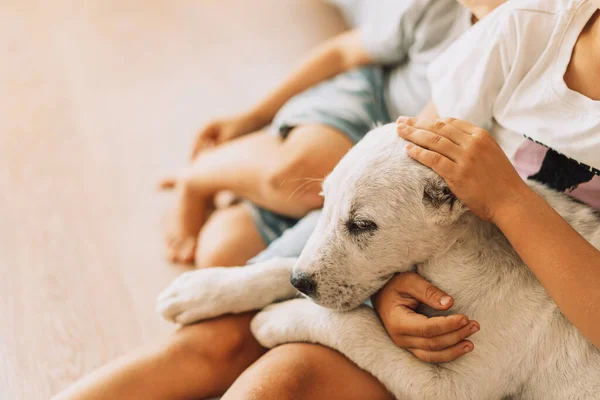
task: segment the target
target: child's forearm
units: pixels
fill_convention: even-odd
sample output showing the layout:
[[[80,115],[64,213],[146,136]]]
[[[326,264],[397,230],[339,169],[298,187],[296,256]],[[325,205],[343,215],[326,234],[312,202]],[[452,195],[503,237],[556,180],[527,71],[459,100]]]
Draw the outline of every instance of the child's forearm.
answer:
[[[600,347],[600,276],[600,251],[596,249],[581,236],[541,198],[530,190],[524,194],[521,201],[499,212],[496,223],[531,270],[537,277],[566,317],[596,346]]]
[[[292,97],[321,82],[337,75],[356,66],[367,64],[371,61],[369,57],[363,49],[357,31],[350,31],[341,34],[329,40],[316,48],[300,66],[281,84],[254,107],[251,112],[265,125],[271,122],[278,110]]]
[[[450,189],[475,214],[497,225],[564,314],[591,342],[600,347],[600,262],[600,250],[596,249],[577,232],[522,180],[501,148],[489,133],[466,121],[452,119],[438,120],[415,119],[400,117],[397,131],[401,137],[411,142],[406,150],[408,155],[434,170],[447,182]]]

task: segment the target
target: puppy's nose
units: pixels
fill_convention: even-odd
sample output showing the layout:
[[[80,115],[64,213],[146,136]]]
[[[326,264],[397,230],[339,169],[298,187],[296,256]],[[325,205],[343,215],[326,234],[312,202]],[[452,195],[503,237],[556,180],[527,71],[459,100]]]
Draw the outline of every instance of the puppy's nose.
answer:
[[[309,276],[305,274],[296,274],[298,275],[293,274],[290,281],[293,286],[301,292],[309,296],[313,296],[317,291],[317,283]]]

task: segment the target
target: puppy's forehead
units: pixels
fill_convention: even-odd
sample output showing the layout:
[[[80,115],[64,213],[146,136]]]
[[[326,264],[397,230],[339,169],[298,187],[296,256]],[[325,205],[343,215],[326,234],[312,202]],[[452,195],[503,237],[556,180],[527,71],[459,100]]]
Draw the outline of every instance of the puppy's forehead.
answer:
[[[420,183],[424,182],[434,173],[408,156],[405,148],[406,142],[397,136],[395,124],[380,127],[372,131],[343,158],[324,182],[323,189],[326,196],[326,211],[332,218],[343,219],[348,218],[351,211],[367,217],[373,214],[373,208],[380,208],[382,204],[390,205],[399,203],[399,198],[412,199],[414,194],[419,192]]]
[[[395,132],[395,124],[380,127],[367,134],[364,139],[348,152],[338,164],[324,182],[323,189],[329,196],[343,189],[350,190],[372,189],[375,184],[381,187],[394,178],[403,164],[409,164],[413,161],[406,156],[405,141],[397,136]]]
[[[363,159],[357,164],[346,164],[347,169],[342,168],[338,169],[328,177],[324,185],[324,190],[326,194],[326,207],[335,218],[346,219],[352,217],[360,217],[369,218],[375,209],[379,208],[382,203],[388,203],[391,197],[395,196],[399,185],[397,181],[399,165],[386,166],[381,162]],[[383,170],[378,169],[383,166]]]

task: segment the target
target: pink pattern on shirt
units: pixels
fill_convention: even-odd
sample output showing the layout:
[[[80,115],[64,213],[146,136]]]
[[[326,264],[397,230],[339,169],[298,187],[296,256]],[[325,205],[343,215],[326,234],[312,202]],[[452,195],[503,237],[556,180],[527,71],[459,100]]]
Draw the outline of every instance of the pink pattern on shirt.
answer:
[[[540,169],[548,148],[531,140],[527,140],[516,152],[513,160],[515,167],[522,178],[525,179],[529,176],[535,175]],[[595,175],[590,181],[580,184],[575,190],[565,192],[572,197],[596,209],[600,210],[600,176]]]

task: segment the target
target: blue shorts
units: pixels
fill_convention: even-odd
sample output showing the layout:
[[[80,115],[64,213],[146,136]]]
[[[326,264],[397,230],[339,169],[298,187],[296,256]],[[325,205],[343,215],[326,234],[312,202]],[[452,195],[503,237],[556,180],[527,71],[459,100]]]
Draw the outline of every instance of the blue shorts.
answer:
[[[276,239],[263,251],[248,262],[250,263],[256,263],[270,260],[274,258],[285,257],[299,257],[302,251],[316,226],[322,210],[318,209],[310,212],[305,217],[300,220],[292,227],[284,232],[281,236]]]
[[[286,103],[276,115],[271,128],[271,132],[285,139],[296,126],[317,124],[332,127],[345,135],[355,144],[360,140],[376,125],[390,123],[391,119],[386,106],[384,73],[382,67],[363,67],[339,75],[312,88],[294,97]],[[277,214],[250,203],[256,227],[267,245],[283,234],[285,230],[295,225],[299,220]]]
[[[265,243],[268,246],[283,234],[283,232],[292,227],[298,222],[298,219],[275,213],[264,208],[260,207],[253,203],[247,202],[252,218],[257,229]]]

